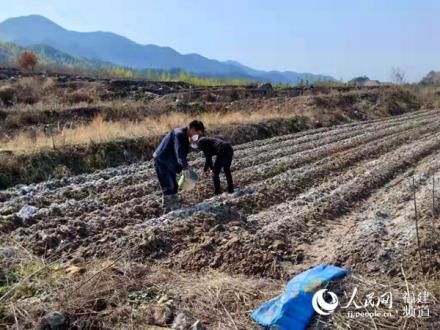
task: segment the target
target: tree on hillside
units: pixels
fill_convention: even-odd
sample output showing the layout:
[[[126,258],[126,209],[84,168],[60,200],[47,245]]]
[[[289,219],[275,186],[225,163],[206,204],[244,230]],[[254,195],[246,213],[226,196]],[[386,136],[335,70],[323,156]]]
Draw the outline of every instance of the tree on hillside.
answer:
[[[24,70],[33,71],[35,67],[38,63],[38,59],[36,55],[31,52],[27,52],[22,53],[18,60],[18,66]]]
[[[352,79],[347,83],[357,85],[362,85],[371,80],[370,79],[370,78],[364,75],[365,76],[362,76],[356,77]]]
[[[440,85],[440,71],[430,71],[420,82],[421,85]]]
[[[115,67],[110,70],[110,74],[115,77],[127,79],[131,79],[134,78],[134,74],[133,73],[130,69],[126,69],[118,67]]]
[[[402,69],[398,67],[394,67],[393,69],[392,67],[391,78],[392,82],[393,82],[396,84],[403,84],[405,81],[405,73]]]

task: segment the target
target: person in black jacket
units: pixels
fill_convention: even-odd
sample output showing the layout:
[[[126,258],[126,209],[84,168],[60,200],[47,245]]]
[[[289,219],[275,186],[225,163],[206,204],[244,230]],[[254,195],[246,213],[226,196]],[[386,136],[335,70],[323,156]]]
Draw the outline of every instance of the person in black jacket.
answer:
[[[204,169],[205,177],[209,170],[212,170],[212,174],[215,192],[213,192],[217,195],[221,193],[220,180],[219,176],[221,169],[223,169],[227,182],[229,193],[234,193],[234,188],[231,170],[231,165],[233,157],[233,149],[230,143],[218,137],[201,137],[197,143],[198,147],[204,154],[206,159]],[[212,158],[215,154],[216,158],[213,164]]]
[[[183,170],[189,170],[189,165],[187,159],[187,155],[191,146],[197,148],[196,142],[204,133],[205,129],[202,121],[194,120],[187,127],[174,129],[167,134],[165,136],[153,154],[155,168],[163,193],[163,206],[166,211],[178,208],[179,204],[177,195],[178,189],[176,175]]]

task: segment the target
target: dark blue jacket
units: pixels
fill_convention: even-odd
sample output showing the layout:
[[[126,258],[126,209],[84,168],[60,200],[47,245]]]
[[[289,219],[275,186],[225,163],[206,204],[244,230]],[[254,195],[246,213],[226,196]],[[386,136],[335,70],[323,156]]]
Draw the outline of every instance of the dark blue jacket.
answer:
[[[183,128],[176,128],[171,131],[165,135],[161,142],[155,151],[153,155],[154,159],[160,164],[165,166],[171,171],[177,173],[181,172],[183,169],[188,169],[187,155],[189,151],[190,147],[189,140],[187,134],[187,127]]]

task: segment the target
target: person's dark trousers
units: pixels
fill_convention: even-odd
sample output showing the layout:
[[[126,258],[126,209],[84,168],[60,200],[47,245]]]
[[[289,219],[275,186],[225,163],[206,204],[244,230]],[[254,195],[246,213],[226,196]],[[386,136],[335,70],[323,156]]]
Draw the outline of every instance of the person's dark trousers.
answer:
[[[231,165],[233,157],[233,151],[232,147],[228,147],[230,148],[226,148],[217,156],[213,166],[213,175],[214,189],[215,189],[214,193],[217,195],[221,193],[220,180],[219,176],[222,168],[223,169],[227,182],[228,188],[228,192],[230,193],[234,192],[234,188],[232,176],[231,171]]]
[[[177,194],[178,190],[178,186],[176,177],[176,173],[173,172],[168,169],[168,167],[155,160],[154,163],[155,168],[157,176],[158,176],[159,182],[163,191],[164,195],[172,195]]]

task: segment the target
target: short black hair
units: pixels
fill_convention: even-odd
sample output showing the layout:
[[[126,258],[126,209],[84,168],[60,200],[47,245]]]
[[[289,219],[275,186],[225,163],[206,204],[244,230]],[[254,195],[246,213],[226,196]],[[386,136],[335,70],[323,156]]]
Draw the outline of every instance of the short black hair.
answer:
[[[193,128],[198,131],[202,131],[203,133],[205,132],[205,128],[203,122],[202,122],[198,120],[194,120],[189,123],[189,128]]]

